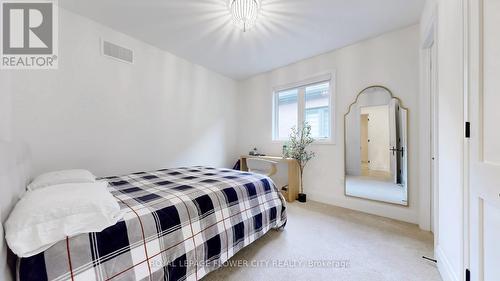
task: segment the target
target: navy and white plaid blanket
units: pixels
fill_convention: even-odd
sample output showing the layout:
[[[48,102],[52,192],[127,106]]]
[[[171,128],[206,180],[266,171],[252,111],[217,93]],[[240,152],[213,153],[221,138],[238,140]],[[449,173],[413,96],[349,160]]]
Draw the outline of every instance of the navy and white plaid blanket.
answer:
[[[19,259],[17,267],[18,281],[65,280],[197,280],[219,267],[241,249],[260,237],[270,230],[284,227],[286,222],[285,201],[271,180],[264,176],[227,169],[219,169],[203,167],[190,167],[137,173],[129,175],[103,178],[109,182],[109,189],[116,198],[125,214],[123,220],[101,232],[78,235],[59,242],[44,252],[32,257]]]

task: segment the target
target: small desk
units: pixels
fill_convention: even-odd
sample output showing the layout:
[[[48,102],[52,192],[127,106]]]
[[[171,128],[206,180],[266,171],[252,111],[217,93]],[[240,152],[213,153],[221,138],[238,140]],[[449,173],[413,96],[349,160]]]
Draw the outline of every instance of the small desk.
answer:
[[[288,165],[288,190],[284,191],[280,190],[287,202],[293,202],[297,199],[300,187],[300,171],[297,160],[289,158],[278,157],[274,156],[255,156],[245,155],[240,157],[240,171],[248,171],[247,159],[252,158],[263,159],[278,162],[282,162],[286,161]]]

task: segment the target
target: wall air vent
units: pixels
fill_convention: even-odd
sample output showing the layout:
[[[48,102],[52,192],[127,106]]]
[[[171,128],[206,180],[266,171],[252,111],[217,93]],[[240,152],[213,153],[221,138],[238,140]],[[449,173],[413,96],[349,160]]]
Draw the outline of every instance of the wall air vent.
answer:
[[[118,60],[122,62],[129,63],[133,63],[134,58],[133,57],[133,52],[132,50],[115,44],[105,40],[101,40],[101,45],[102,53],[104,56]]]

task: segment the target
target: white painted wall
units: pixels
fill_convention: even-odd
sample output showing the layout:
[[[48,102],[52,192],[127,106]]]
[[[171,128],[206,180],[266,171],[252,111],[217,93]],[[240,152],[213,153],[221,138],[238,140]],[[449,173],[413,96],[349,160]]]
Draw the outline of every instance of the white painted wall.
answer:
[[[436,256],[438,260],[438,266],[444,280],[463,280],[463,244],[463,217],[464,133],[463,128],[464,124],[463,73],[463,28],[462,1],[450,0],[428,0],[422,19],[421,42],[427,40],[427,34],[432,25],[432,20],[436,19],[437,32],[438,96],[438,121],[439,155],[438,230],[436,245]]]
[[[463,206],[463,127],[463,96],[462,16],[461,1],[444,1],[428,1],[422,19],[422,26],[428,26],[422,29],[422,42],[426,41],[433,22],[437,28],[438,69],[439,121],[439,191],[438,226],[439,232],[436,238],[436,253],[439,268],[444,280],[461,280],[463,276],[463,218],[462,214]],[[422,96],[425,103],[425,95]]]
[[[302,61],[240,82],[239,87],[239,109],[241,116],[247,116],[240,119],[238,135],[238,153],[247,153],[254,145],[267,154],[280,154],[282,143],[272,142],[272,89],[276,86],[289,84],[332,71],[336,71],[335,125],[336,145],[314,145],[313,150],[317,152],[317,156],[305,170],[305,191],[310,199],[389,217],[414,223],[418,223],[418,164],[417,160],[418,134],[419,54],[419,27],[415,25],[401,30],[396,31],[325,54]],[[401,207],[344,196],[344,145],[343,116],[347,111],[348,105],[353,102],[358,92],[367,86],[377,84],[384,85],[391,89],[395,95],[401,98],[404,106],[409,108],[409,207]]]
[[[435,1],[427,1],[421,17],[420,28],[421,44],[420,57],[420,69],[421,93],[419,96],[419,137],[419,175],[421,188],[419,194],[420,202],[419,218],[419,225],[422,229],[431,230],[437,233],[437,227],[431,225],[437,220],[431,210],[436,204],[431,186],[431,179],[432,181],[431,171],[434,167],[431,158],[431,118],[431,114],[430,79],[431,75],[428,63],[432,54],[429,48],[434,45],[433,50],[437,50],[437,42],[434,44],[437,33],[436,28],[437,10]],[[435,92],[438,88],[434,86]],[[437,69],[437,64],[433,66]]]
[[[0,84],[2,88],[0,92],[0,140],[10,140],[12,131],[11,124],[12,105],[11,96],[11,92],[3,90],[6,88],[10,88],[10,75],[8,72],[0,70]]]
[[[11,140],[11,134],[12,130],[11,121],[12,106],[10,93],[0,89],[0,188],[2,196],[0,196],[0,280],[8,281],[13,280],[7,261],[7,246],[4,239],[3,223],[8,214],[7,212],[9,203],[9,195],[11,195],[14,188],[11,181],[6,180],[8,177],[7,173],[10,172],[6,167],[8,153],[5,145],[4,144]],[[0,88],[9,87],[10,79],[8,73],[0,70]]]
[[[2,95],[11,95],[13,106],[12,118],[14,139],[27,142],[31,147],[35,174],[49,170],[69,168],[87,168],[99,175],[121,174],[135,171],[187,165],[233,166],[235,160],[236,118],[236,82],[213,72],[75,14],[61,9],[60,16],[59,69],[52,71],[12,71],[8,77],[2,70]],[[100,37],[133,49],[135,56],[135,64],[131,65],[100,56]]]

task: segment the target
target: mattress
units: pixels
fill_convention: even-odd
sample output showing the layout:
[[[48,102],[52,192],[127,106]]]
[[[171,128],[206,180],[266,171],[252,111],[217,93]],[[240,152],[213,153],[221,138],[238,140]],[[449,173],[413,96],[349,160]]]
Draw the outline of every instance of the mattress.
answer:
[[[101,178],[109,182],[109,189],[120,205],[125,216],[118,223],[98,233],[81,234],[59,242],[44,252],[31,257],[19,259],[17,265],[17,278],[22,281],[35,280],[197,280],[221,266],[240,250],[262,236],[270,230],[283,228],[286,223],[286,202],[269,177],[256,174],[227,169],[219,169],[207,167],[185,167]]]

